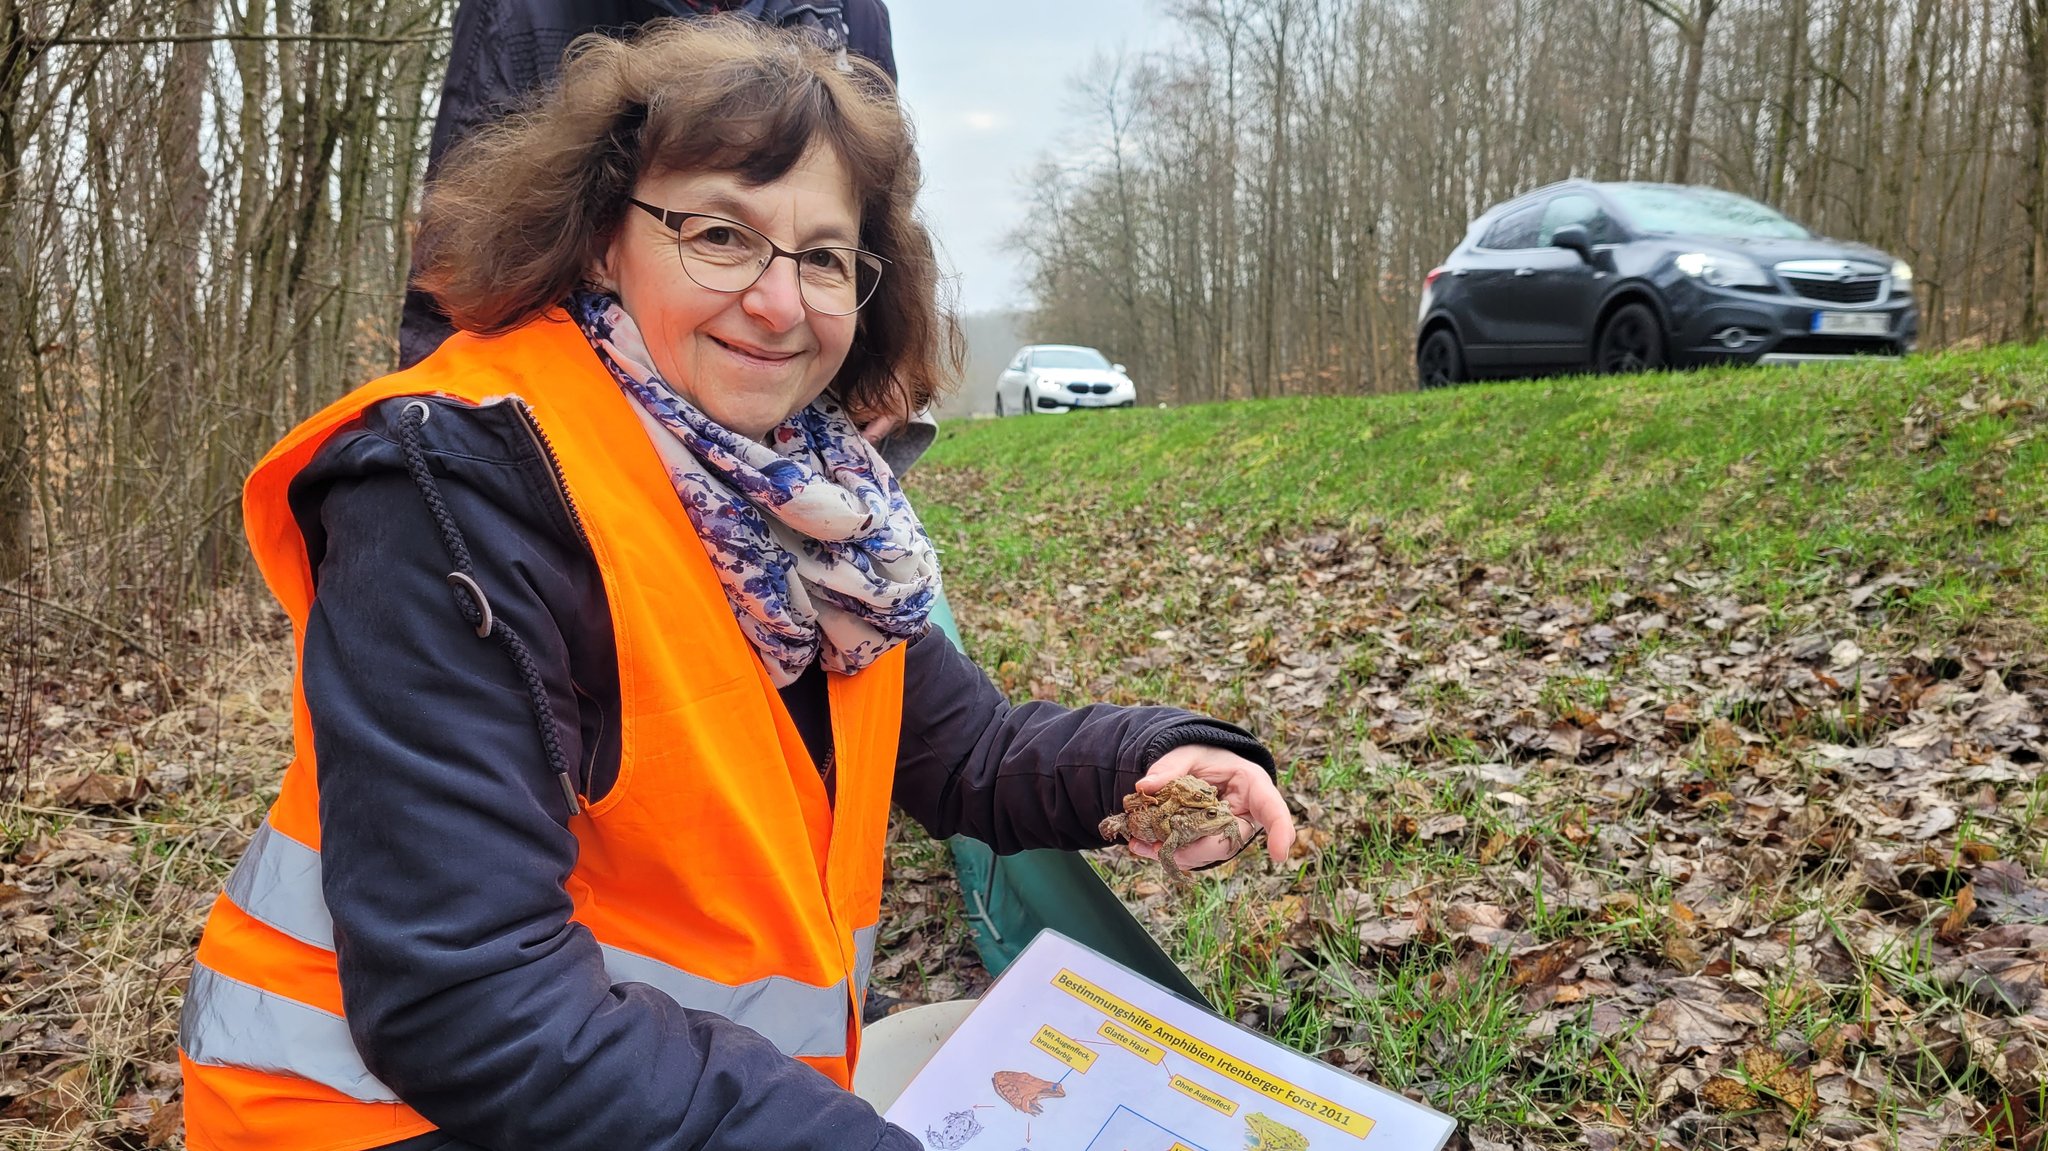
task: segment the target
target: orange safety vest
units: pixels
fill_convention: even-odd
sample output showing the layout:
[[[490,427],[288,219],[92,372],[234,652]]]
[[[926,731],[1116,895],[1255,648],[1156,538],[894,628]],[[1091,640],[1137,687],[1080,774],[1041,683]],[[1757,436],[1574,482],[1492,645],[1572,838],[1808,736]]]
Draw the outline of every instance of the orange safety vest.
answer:
[[[844,1086],[850,1084],[880,902],[884,842],[903,701],[902,648],[853,676],[828,676],[837,793],[831,797],[763,665],[736,625],[720,583],[640,421],[577,327],[554,312],[501,338],[457,334],[420,365],[361,387],[296,428],[261,460],[244,489],[245,527],[257,562],[301,642],[315,587],[303,539],[286,501],[287,487],[332,435],[371,405],[395,396],[431,394],[475,404],[518,402],[547,451],[600,567],[617,640],[623,760],[612,790],[569,820],[580,851],[566,884],[578,921],[599,941],[612,980],[650,984],[686,1007],[713,1011],[747,1025]],[[187,990],[179,1036],[188,1142],[194,1150],[356,1151],[434,1129],[367,1070],[347,1031],[330,921],[321,890],[314,748],[302,683],[294,682],[294,754],[275,802],[211,911]]]

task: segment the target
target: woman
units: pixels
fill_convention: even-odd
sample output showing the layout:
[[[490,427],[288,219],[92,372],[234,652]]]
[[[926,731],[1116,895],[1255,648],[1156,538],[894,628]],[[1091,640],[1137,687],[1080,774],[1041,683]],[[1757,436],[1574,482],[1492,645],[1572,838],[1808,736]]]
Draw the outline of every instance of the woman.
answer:
[[[1192,772],[1213,782],[1282,860],[1293,831],[1264,750],[1240,729],[1168,708],[1012,706],[923,618],[938,577],[930,542],[855,421],[929,401],[943,368],[930,243],[911,213],[918,174],[905,123],[878,71],[740,22],[710,21],[584,45],[545,104],[472,145],[428,195],[423,281],[463,331],[418,366],[362,387],[292,432],[255,469],[244,502],[253,552],[300,636],[295,753],[277,801],[215,906],[195,962],[180,1035],[189,1144],[197,1149],[914,1148],[918,1142],[848,1093],[881,890],[883,841],[891,798],[936,834],[968,833],[1000,849],[1100,846],[1095,824],[1129,793]],[[1213,836],[1176,856],[1184,867],[1223,858],[1231,844]]]

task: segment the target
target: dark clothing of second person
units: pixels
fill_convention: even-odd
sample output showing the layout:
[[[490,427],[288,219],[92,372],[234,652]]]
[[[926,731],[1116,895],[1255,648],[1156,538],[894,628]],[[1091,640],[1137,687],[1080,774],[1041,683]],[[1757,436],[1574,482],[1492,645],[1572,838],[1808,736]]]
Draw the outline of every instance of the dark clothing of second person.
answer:
[[[660,18],[699,16],[711,9],[736,11],[772,22],[795,17],[783,11],[812,8],[795,0],[740,0],[724,3],[693,0],[463,0],[454,17],[451,53],[431,142],[426,176],[431,182],[451,147],[524,105],[554,82],[564,51],[577,37],[591,32],[622,36],[641,25]],[[896,74],[889,15],[883,0],[843,0],[847,50],[876,62],[894,81]],[[429,294],[409,285],[404,302],[400,333],[400,369],[411,367],[432,352],[454,330]]]
[[[912,1149],[915,1140],[739,1023],[681,1006],[646,984],[616,983],[599,1003],[573,993],[598,957],[594,938],[574,922],[565,883],[579,846],[518,674],[498,644],[480,643],[449,597],[444,543],[412,477],[395,427],[403,402],[387,401],[332,438],[293,483],[290,497],[316,578],[300,659],[319,772],[322,876],[351,1032],[368,1068],[442,1132],[396,1145],[408,1151],[474,1145],[682,1151],[690,1132],[716,1132],[705,1148],[786,1151],[832,1147]],[[936,628],[908,647],[894,801],[935,836],[971,835],[998,850],[1102,847],[1098,824],[1164,752],[1190,742],[1224,747],[1273,770],[1272,757],[1243,730],[1171,707],[1014,705]],[[494,610],[524,638],[542,675],[551,716],[582,796],[595,804],[615,786],[621,767],[618,662],[603,577],[562,501],[552,468],[513,407],[434,399],[420,436],[425,465],[463,535]],[[815,762],[829,763],[831,720],[821,675],[808,675],[781,691]],[[532,1082],[539,1068],[575,1068],[568,1076]]]

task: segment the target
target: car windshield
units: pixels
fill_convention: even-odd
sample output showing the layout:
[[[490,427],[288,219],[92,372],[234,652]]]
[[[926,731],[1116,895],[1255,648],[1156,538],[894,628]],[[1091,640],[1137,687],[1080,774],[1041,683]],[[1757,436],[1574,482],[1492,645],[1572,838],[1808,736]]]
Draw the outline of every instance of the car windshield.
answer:
[[[1767,206],[1745,197],[1711,189],[1645,186],[1609,187],[1605,190],[1637,228],[1650,232],[1745,239],[1810,239],[1810,231]]]
[[[1108,360],[1095,350],[1080,348],[1057,348],[1039,350],[1031,353],[1030,366],[1037,368],[1105,369],[1110,367]]]

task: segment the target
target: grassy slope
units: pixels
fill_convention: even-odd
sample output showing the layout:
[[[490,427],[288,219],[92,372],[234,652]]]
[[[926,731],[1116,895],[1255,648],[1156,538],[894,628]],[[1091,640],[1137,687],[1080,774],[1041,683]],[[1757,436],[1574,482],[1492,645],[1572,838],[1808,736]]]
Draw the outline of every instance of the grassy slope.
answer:
[[[1968,623],[1992,611],[2048,624],[2048,436],[2048,348],[2001,349],[1904,361],[1488,384],[1431,394],[1287,399],[946,426],[930,458],[934,466],[973,469],[1011,516],[926,501],[925,516],[968,582],[1015,575],[1027,557],[1086,547],[1086,531],[1049,531],[1028,521],[1033,512],[1060,517],[1079,507],[1172,514],[1219,538],[1301,530],[1314,525],[1382,526],[1394,540],[1451,541],[1484,558],[1521,557],[1567,570],[1651,547],[1730,572],[1765,595],[1790,593],[1801,577],[1823,563],[1906,567],[1929,577],[1916,594],[1924,605]]]
[[[1220,1001],[1303,1050],[1350,1052],[1344,1065],[1425,1097],[1508,1146],[1601,1146],[1591,1132],[1628,1130],[1634,1148],[1693,1102],[1639,1037],[1646,998],[1578,983],[1589,1012],[1537,1037],[1518,960],[1435,925],[1454,905],[1508,908],[1516,945],[1594,947],[1612,972],[1668,976],[1732,945],[1813,951],[1802,909],[1856,943],[1857,969],[1816,992],[1810,968],[1746,953],[1770,978],[1758,1037],[1812,1036],[1802,1064],[1823,1086],[1842,1084],[1845,1045],[1860,1067],[1855,1099],[1820,1107],[1849,1112],[1874,1146],[1917,1116],[2000,1101],[1977,1052],[2007,1068],[2019,1033],[1973,1031],[1967,1060],[1946,1036],[1983,1023],[1932,966],[1950,892],[1890,892],[1883,922],[1863,907],[1867,869],[1820,838],[1891,852],[1899,836],[1870,830],[1926,805],[1876,784],[1912,773],[1817,762],[1798,731],[1732,754],[1710,736],[1646,736],[1671,699],[1710,712],[1690,683],[1706,654],[1725,672],[1734,642],[1773,644],[1809,628],[1881,642],[1842,613],[1707,637],[1698,603],[1671,607],[1670,636],[1624,623],[1662,575],[1638,579],[1609,665],[1565,647],[1593,618],[1481,584],[1464,591],[1443,550],[1529,561],[1568,582],[1649,546],[1797,597],[1816,572],[1882,562],[1920,572],[1924,607],[1963,621],[2044,620],[2042,427],[2048,424],[2048,348],[1834,368],[1489,385],[1421,396],[1280,401],[947,426],[914,494],[939,540],[970,643],[1013,692],[1219,705],[1271,732],[1327,841],[1307,863],[1205,881],[1189,904],[1148,896],[1152,924]],[[179,702],[152,701],[153,670],[122,651],[39,654],[30,804],[0,804],[0,1147],[131,1146],[176,1127],[175,1013],[198,923],[288,756],[288,649],[272,623],[246,646],[221,642]],[[1729,830],[1759,821],[1780,790],[1827,797],[1828,823],[1741,841],[1804,862],[1740,894],[1759,922],[1737,941],[1679,921],[1679,900],[1698,901],[1629,842],[1708,874]],[[1955,781],[1933,799],[1963,807],[1961,827],[1915,848],[1951,852],[1967,836],[2039,876],[2048,870],[2048,781],[2036,776],[1973,802],[1989,785]],[[1330,525],[1379,526],[1439,558],[1411,571],[1359,559],[1329,584],[1296,581],[1322,561],[1259,562],[1246,538]],[[1611,761],[1502,748],[1488,714],[1583,727],[1579,706],[1634,732],[1633,762],[1660,769],[1616,794],[1587,793],[1589,777],[1624,785]],[[937,901],[897,859],[891,919],[910,967],[929,961]],[[1342,669],[1326,703],[1296,711],[1264,688],[1283,654]],[[1599,891],[1602,911],[1575,909],[1546,888],[1524,896],[1524,847]],[[1844,728],[1884,703],[1886,677],[1847,678],[1811,704]],[[153,780],[143,799],[69,800],[45,783]],[[1378,729],[1412,723],[1378,705],[1395,695],[1446,738],[1403,743]],[[1522,805],[1489,802],[1471,772],[1512,766]],[[1730,1073],[1739,1051],[1690,1057],[1682,1073]],[[1754,1148],[1759,1126],[1677,1144]],[[1410,578],[1452,585],[1439,602],[1411,600]],[[1396,750],[1366,764],[1355,745],[1369,735]],[[1185,560],[1180,546],[1213,535],[1206,564]],[[1400,946],[1388,932],[1425,919],[1428,933]],[[2013,1102],[2048,1114],[2048,1087]],[[1421,834],[1446,817],[1470,829]]]
[[[1969,802],[1966,789],[1834,765],[1817,743],[1878,747],[1916,712],[1884,686],[1914,680],[1904,649],[1928,644],[1953,669],[1959,631],[2011,656],[2047,623],[2048,347],[1850,365],[1507,383],[1392,397],[1295,399],[948,425],[912,489],[944,560],[970,648],[1016,696],[1180,702],[1248,724],[1271,739],[1322,846],[1292,869],[1248,868],[1178,903],[1147,891],[1144,869],[1108,860],[1115,886],[1218,1002],[1273,1036],[1429,1100],[1498,1145],[1558,1148],[1607,1128],[1626,1146],[1776,1147],[1805,1125],[1890,1146],[1882,1132],[1982,1132],[2001,1107],[2048,1113],[2048,1087],[2011,1103],[1977,1063],[1928,1064],[1938,1022],[1969,1011],[1930,971],[1947,904],[1917,897],[1878,917],[1851,857],[1945,858],[1966,839],[2039,875],[2048,872],[2042,778],[1994,791],[1952,836],[1905,840],[1885,813]],[[1732,994],[1725,980],[1670,982],[1765,936],[1790,959],[1743,959],[1766,979],[1753,1032],[1690,1056],[1656,1050],[1648,1005],[1675,987]],[[1515,954],[1592,954],[1620,987],[1581,983],[1573,1007],[1544,1009],[1505,950],[1477,948],[1437,921],[1473,899],[1518,931]],[[1593,717],[1631,732],[1623,753],[1579,757],[1513,745],[1515,721],[1565,732]],[[1884,657],[1830,679],[1786,651],[1798,636],[1851,637]],[[1806,1085],[1758,1099],[1763,1041],[1790,1035]],[[1848,587],[1878,568],[1908,579],[1913,599],[1873,612],[1846,609]],[[1777,826],[1762,857],[1740,813],[1781,800],[1843,822]],[[1842,1084],[1841,1060],[1884,1080],[1853,1103],[1813,1102]],[[1693,934],[1693,908],[1729,895],[1740,909],[1726,929]],[[1605,619],[1625,635],[1610,661],[1576,646]],[[1336,679],[1322,702],[1287,703],[1293,674]],[[1892,994],[1885,1039],[1838,1048]],[[1862,966],[1812,982],[1839,944],[1812,924],[1830,925]],[[1514,805],[1489,800],[1473,771],[1516,774]],[[1309,533],[1333,527],[1350,542],[1323,561]],[[1721,866],[1735,857],[1773,862],[1737,877]],[[1418,830],[1447,819],[1464,831],[1438,839]],[[1526,871],[1504,843],[1551,862]],[[1685,886],[1668,877],[1673,852],[1687,857]],[[1426,737],[1402,735],[1404,708]]]

